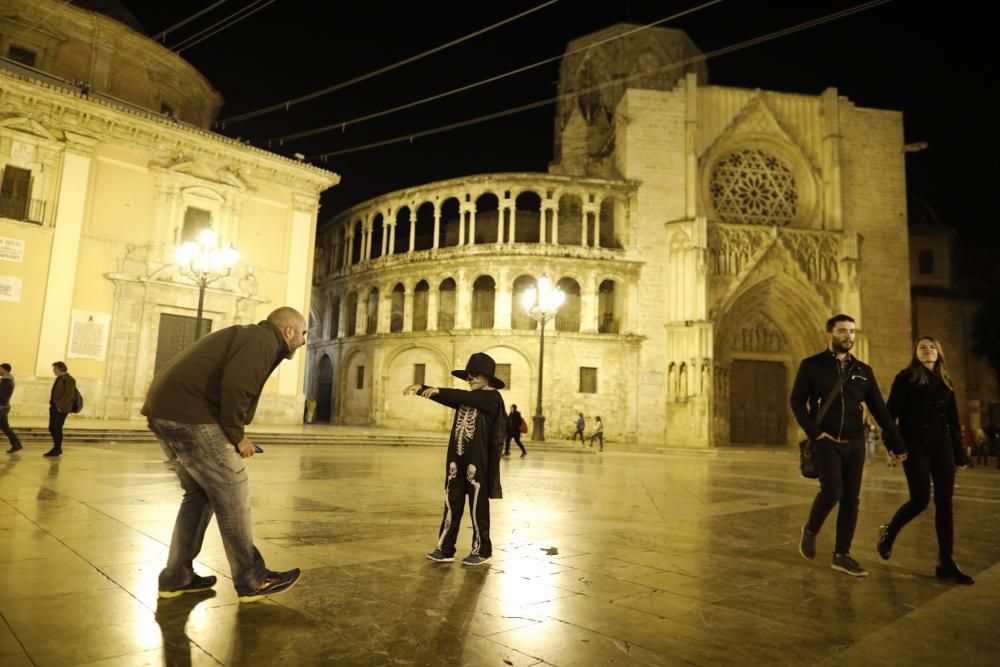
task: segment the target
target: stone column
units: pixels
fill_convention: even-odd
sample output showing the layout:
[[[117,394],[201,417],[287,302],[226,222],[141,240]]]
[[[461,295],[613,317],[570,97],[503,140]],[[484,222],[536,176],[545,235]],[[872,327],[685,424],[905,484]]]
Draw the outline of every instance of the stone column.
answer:
[[[415,237],[416,215],[416,211],[411,207],[409,211],[409,236],[408,253],[411,254],[415,251]]]
[[[434,233],[432,245],[432,248],[436,249],[439,247],[440,227],[440,223],[441,213],[439,205],[436,204],[434,210]]]
[[[466,269],[462,269],[458,271],[456,283],[456,301],[455,324],[455,329],[469,329],[471,325],[472,287]]]
[[[587,272],[583,277],[583,283],[581,286],[581,305],[580,322],[581,326],[580,331],[584,333],[598,333],[598,315],[597,311],[598,307],[597,282],[596,272]]]
[[[557,246],[559,242],[558,237],[558,207],[550,207],[549,209],[552,214],[552,238],[551,243]]]
[[[377,317],[376,332],[381,334],[390,332],[391,324],[392,300],[392,292],[384,286],[379,289],[378,312]]]
[[[516,208],[508,206],[503,209],[502,214],[508,216],[509,227],[508,234],[508,243],[513,245],[516,241]]]
[[[51,377],[51,362],[67,358],[73,299],[92,160],[91,155],[97,140],[67,131],[55,211],[54,227],[43,303],[38,352],[35,362],[35,376]]]
[[[414,292],[412,286],[405,286],[404,298],[403,327],[403,332],[412,332],[413,328],[413,312]]]
[[[439,300],[439,291],[437,285],[429,285],[428,295],[427,318],[427,331],[437,331]],[[438,280],[438,285],[441,283]]]
[[[469,237],[468,241],[469,245],[475,245],[476,218],[477,210],[476,206],[472,203],[469,210],[470,219],[469,232]]]
[[[512,307],[512,286],[510,278],[510,269],[505,267],[498,271],[495,295],[494,322],[494,329],[500,329],[507,330],[511,329]]]
[[[389,234],[390,238],[388,248],[388,254],[395,254],[395,246],[396,224],[395,218],[390,218],[390,212],[383,213],[384,220],[391,220]]]

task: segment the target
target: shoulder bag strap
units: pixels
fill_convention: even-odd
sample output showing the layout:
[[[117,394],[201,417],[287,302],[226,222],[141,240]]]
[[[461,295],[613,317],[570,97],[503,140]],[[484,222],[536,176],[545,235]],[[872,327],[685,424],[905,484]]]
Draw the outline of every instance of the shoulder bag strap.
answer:
[[[852,363],[846,371],[842,374],[821,405],[820,410],[815,421],[818,427],[826,415],[833,401],[841,392],[845,383],[849,378],[855,367]]]

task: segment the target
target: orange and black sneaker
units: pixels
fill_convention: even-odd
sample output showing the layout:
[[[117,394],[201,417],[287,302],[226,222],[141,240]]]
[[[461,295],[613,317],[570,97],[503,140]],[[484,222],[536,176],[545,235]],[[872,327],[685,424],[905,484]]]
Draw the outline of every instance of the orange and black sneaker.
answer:
[[[297,582],[301,573],[299,567],[285,572],[280,572],[268,571],[265,579],[257,589],[251,593],[240,595],[238,598],[240,602],[253,602],[262,599],[267,596],[273,595],[287,591]]]

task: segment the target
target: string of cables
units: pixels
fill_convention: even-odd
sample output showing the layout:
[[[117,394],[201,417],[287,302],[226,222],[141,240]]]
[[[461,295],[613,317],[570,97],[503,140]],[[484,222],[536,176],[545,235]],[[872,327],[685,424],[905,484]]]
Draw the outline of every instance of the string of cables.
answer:
[[[328,158],[404,142],[411,142],[417,139],[512,115],[558,102],[562,100],[569,100],[581,95],[674,69],[680,68],[757,45],[869,10],[893,0],[873,0],[868,2],[721,48],[690,58],[622,77],[553,97],[426,130],[409,133],[392,138],[347,148],[306,156],[307,160],[325,162]]]
[[[210,26],[190,36],[170,47],[171,54],[163,53],[155,57],[153,62],[138,61],[118,71],[109,81],[109,85],[124,75],[139,69],[166,62],[168,58],[173,58],[177,54],[202,42],[272,4],[277,0],[252,0],[249,4],[231,13]],[[217,0],[215,3],[191,15],[152,37],[155,41],[164,39],[166,35],[202,16],[211,10],[225,3],[227,0]]]
[[[337,129],[344,131],[347,127],[429,103],[519,74],[591,49],[606,43],[624,38],[628,36],[693,13],[723,2],[723,0],[711,0],[702,4],[595,42],[583,47],[524,66],[475,82],[387,109],[343,121],[336,122],[319,127],[264,140],[269,148],[275,143],[281,146],[287,141],[291,141]]]
[[[216,124],[224,129],[226,125],[261,116],[279,110],[286,110],[293,106],[328,94],[385,73],[424,58],[428,56],[479,36],[509,23],[534,13],[554,4],[560,0],[547,0],[541,4],[525,11],[459,38],[437,46],[397,62],[359,76],[289,100],[258,109],[219,120]]]

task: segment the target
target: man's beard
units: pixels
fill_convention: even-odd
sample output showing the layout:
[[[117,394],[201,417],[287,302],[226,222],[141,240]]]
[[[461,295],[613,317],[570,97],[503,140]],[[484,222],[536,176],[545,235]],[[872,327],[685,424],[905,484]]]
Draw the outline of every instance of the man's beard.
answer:
[[[835,340],[831,342],[832,350],[836,353],[848,353],[853,346],[854,342],[849,340],[843,343],[842,343]]]

